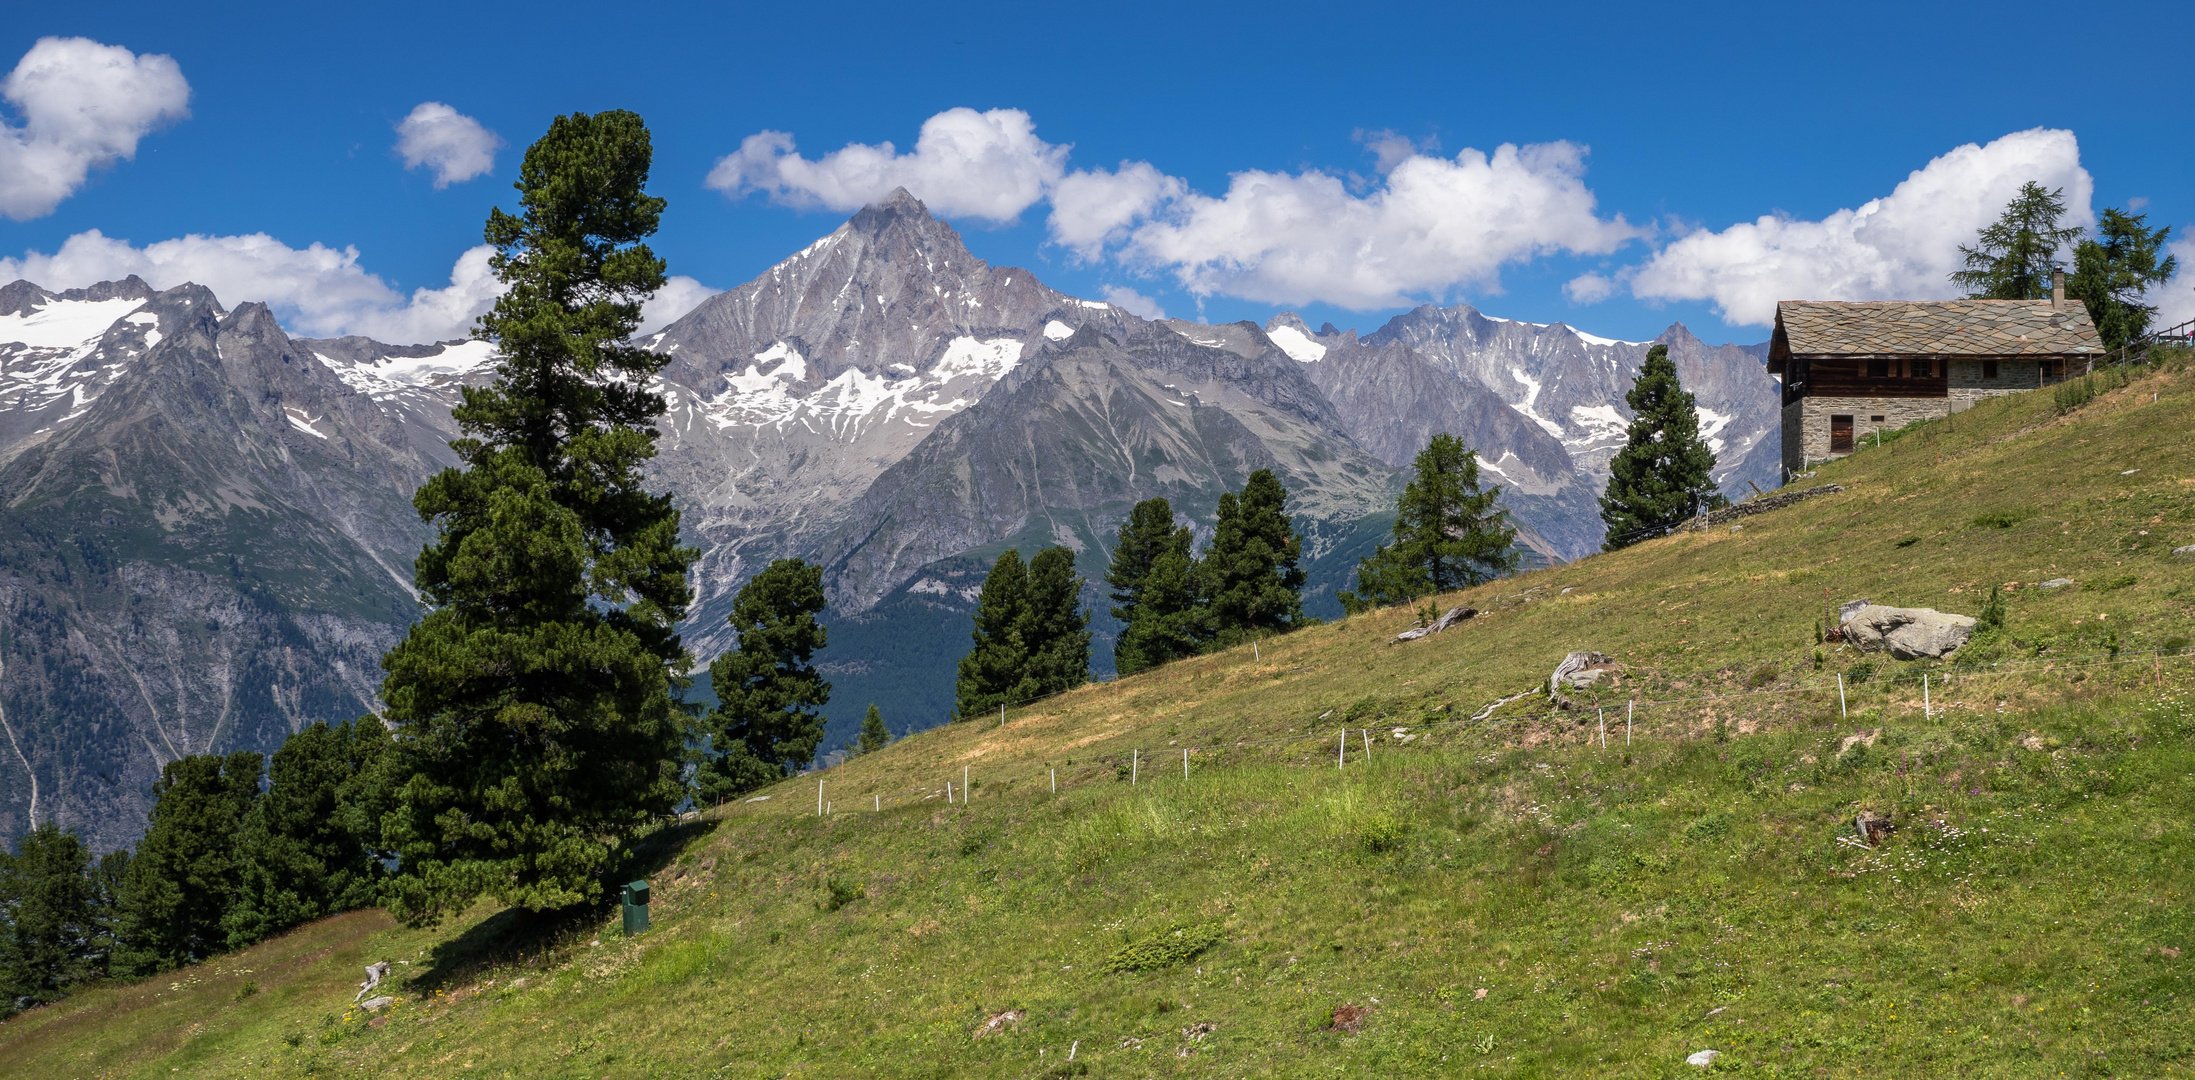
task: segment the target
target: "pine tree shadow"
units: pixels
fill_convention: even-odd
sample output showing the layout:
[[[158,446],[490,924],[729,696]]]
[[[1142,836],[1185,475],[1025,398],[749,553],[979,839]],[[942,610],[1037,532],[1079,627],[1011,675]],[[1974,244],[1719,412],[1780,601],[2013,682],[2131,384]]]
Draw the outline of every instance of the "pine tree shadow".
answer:
[[[661,872],[691,843],[713,831],[715,821],[701,820],[669,824],[638,840],[610,879],[615,883],[602,902],[540,912],[507,907],[433,947],[426,962],[405,983],[410,992],[429,995],[470,985],[498,971],[515,977],[553,963],[570,950],[584,950],[597,934],[615,932],[606,926],[619,912],[618,888],[626,881],[651,878]]]

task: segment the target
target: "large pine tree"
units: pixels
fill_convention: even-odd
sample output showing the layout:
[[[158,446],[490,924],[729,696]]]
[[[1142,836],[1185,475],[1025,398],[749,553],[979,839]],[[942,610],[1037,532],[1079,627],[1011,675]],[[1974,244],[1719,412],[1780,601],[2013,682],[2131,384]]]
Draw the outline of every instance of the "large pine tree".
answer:
[[[1413,460],[1414,475],[1398,502],[1392,542],[1359,562],[1356,592],[1339,593],[1339,599],[1352,611],[1405,602],[1422,595],[1452,591],[1481,583],[1514,568],[1520,560],[1514,546],[1516,530],[1498,504],[1499,486],[1480,488],[1477,455],[1453,435],[1439,434]]]
[[[129,861],[120,892],[119,946],[112,966],[118,974],[148,974],[202,959],[226,948],[225,917],[240,889],[242,870],[237,844],[242,826],[259,798],[263,761],[257,752],[241,751],[226,755],[192,755],[168,762],[154,788],[155,801],[146,833]]]
[[[342,725],[316,723],[288,737],[270,759],[268,789],[245,817],[238,836],[238,892],[223,921],[228,948],[238,948],[309,920],[377,903],[384,872],[377,858],[378,816],[385,811],[382,756],[390,740],[378,718],[366,717]]]
[[[1257,635],[1285,632],[1302,619],[1301,591],[1307,578],[1298,565],[1303,551],[1285,511],[1286,491],[1269,469],[1258,469],[1250,475],[1241,494],[1229,492],[1220,496],[1214,536],[1200,564],[1209,598],[1213,634],[1223,644],[1239,643]]]
[[[1967,290],[1970,298],[2025,300],[2049,298],[2051,274],[2062,250],[2080,237],[2081,229],[2057,225],[2066,210],[2062,189],[2047,189],[2029,180],[2008,205],[1998,221],[1984,228],[1973,246],[1960,246],[1964,268],[1950,275],[1953,283]]]
[[[1610,462],[1611,477],[1599,505],[1606,532],[1602,550],[1612,551],[1665,533],[1698,513],[1725,503],[1710,476],[1716,459],[1699,434],[1695,397],[1683,389],[1666,345],[1653,345],[1626,400],[1635,415],[1627,430],[1627,443]]]
[[[442,471],[415,495],[415,507],[438,531],[416,562],[416,580],[429,612],[385,658],[385,690],[402,780],[386,834],[401,863],[389,908],[409,924],[429,923],[485,894],[536,911],[591,902],[633,835],[684,798],[680,777],[687,725],[671,694],[687,655],[674,629],[689,604],[686,571],[698,553],[678,544],[679,515],[670,498],[644,489],[642,467],[653,455],[663,399],[647,386],[668,358],[631,345],[644,301],[665,282],[664,265],[641,241],[656,230],[665,202],[645,192],[652,154],[648,131],[638,115],[614,111],[559,116],[520,164],[518,215],[492,210],[485,231],[493,268],[506,289],[477,330],[501,355],[493,385],[467,389],[454,417],[466,437],[451,443],[466,467]]]
[[[831,688],[813,665],[811,658],[827,644],[827,631],[817,617],[827,604],[821,583],[821,567],[798,559],[779,559],[747,582],[736,597],[728,621],[738,636],[737,645],[711,662],[711,681],[719,702],[702,723],[710,737],[712,753],[701,762],[694,782],[703,801],[726,799],[788,775],[813,761],[827,722],[818,710],[828,702]]]
[[[2145,302],[2150,289],[2169,281],[2179,267],[2175,256],[2164,253],[2172,229],[2168,226],[2149,229],[2144,214],[2131,214],[2116,208],[2103,210],[2095,238],[2081,241],[2075,249],[2075,268],[2067,283],[2068,294],[2083,301],[2106,348],[2116,354],[2147,337],[2157,307]]]

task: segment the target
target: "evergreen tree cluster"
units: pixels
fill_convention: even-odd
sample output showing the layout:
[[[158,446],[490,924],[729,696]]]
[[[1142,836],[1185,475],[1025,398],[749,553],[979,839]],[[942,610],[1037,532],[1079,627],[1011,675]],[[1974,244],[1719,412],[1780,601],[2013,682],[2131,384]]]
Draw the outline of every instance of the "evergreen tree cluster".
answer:
[[[95,860],[80,838],[49,820],[21,838],[13,854],[0,852],[0,1014],[61,998],[73,985],[108,976],[138,976],[162,971],[245,946],[310,920],[380,902],[388,879],[379,856],[377,817],[386,804],[389,737],[379,721],[369,716],[347,724],[316,724],[290,736],[268,761],[256,752],[189,756],[167,763],[157,784],[148,830],[134,852],[117,852]]]
[[[1106,578],[1114,617],[1125,625],[1115,645],[1115,669],[1124,676],[1188,656],[1288,631],[1304,623],[1301,594],[1305,581],[1301,544],[1286,513],[1287,491],[1269,469],[1253,471],[1241,492],[1223,492],[1218,499],[1213,537],[1200,556],[1194,549],[1192,529],[1175,523],[1171,502],[1160,497],[1138,503],[1121,527]]]

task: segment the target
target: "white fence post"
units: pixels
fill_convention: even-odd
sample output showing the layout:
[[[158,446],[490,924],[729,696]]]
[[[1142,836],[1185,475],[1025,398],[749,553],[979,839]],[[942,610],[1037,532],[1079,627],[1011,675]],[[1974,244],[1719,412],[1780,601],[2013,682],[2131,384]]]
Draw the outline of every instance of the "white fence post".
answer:
[[[1140,766],[1140,750],[1136,749],[1132,751],[1132,762],[1131,783],[1132,787],[1136,785]]]
[[[1846,701],[1844,675],[1840,673],[1837,675],[1841,717],[1848,718],[1848,712]]]

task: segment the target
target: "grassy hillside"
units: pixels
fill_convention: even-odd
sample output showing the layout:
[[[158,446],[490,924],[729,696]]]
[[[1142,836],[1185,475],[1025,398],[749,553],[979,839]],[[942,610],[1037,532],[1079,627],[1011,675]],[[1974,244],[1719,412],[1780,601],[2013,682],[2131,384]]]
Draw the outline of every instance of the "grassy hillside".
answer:
[[[1389,646],[1411,614],[1381,612],[1070,694],[990,723],[951,725],[819,775],[831,814],[816,815],[817,775],[656,834],[652,933],[623,939],[614,916],[556,926],[485,908],[438,931],[403,931],[375,912],[328,920],[245,952],[145,983],[96,989],[0,1025],[0,1074],[32,1076],[1504,1076],[1691,1076],[1687,1054],[1716,1048],[1715,1072],[1767,1076],[2175,1076],[2194,1066],[2195,812],[2195,561],[2169,549],[2195,542],[2195,376],[2143,377],[2063,417],[2037,393],[1910,429],[1803,482],[1847,489],[1706,533],[1689,533],[1445,598],[1487,613],[1427,641]],[[1817,623],[1848,598],[1973,613],[2003,588],[2008,626],[1944,662],[1904,663],[1816,644]],[[1571,649],[1610,653],[1624,674],[1557,709],[1530,692]],[[397,960],[398,1005],[373,1016],[347,1006],[364,963]],[[1889,816],[1897,831],[1873,850],[1848,841],[1859,812]]]

